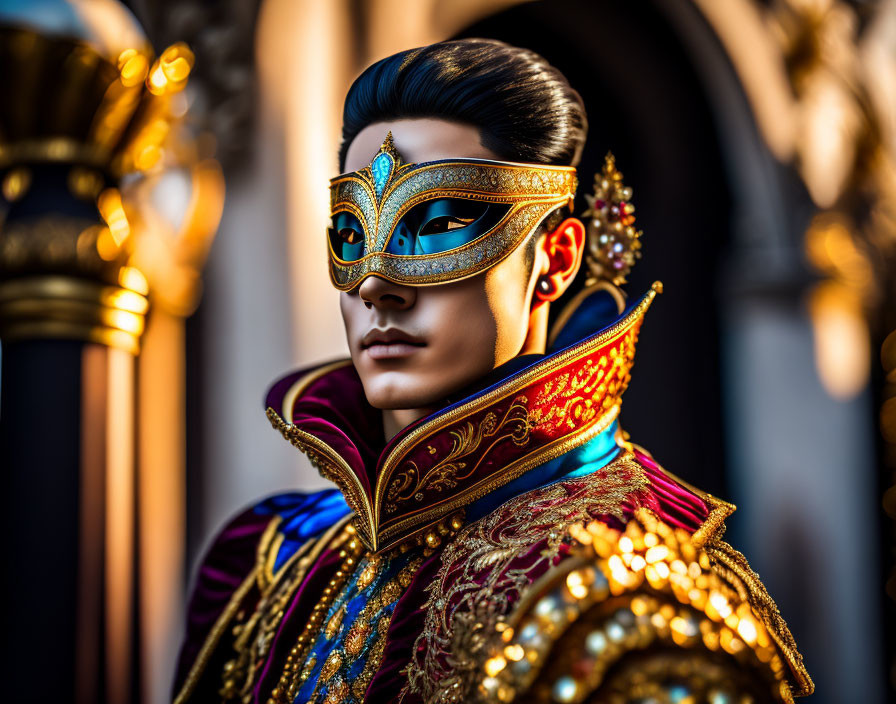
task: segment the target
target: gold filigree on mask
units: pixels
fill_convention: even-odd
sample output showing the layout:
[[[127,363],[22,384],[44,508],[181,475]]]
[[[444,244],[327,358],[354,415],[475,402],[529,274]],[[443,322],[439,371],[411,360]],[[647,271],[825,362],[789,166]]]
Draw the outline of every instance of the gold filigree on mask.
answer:
[[[345,174],[331,180],[331,217],[346,212],[356,217],[364,231],[364,255],[354,261],[341,260],[330,243],[329,250],[331,280],[339,290],[349,290],[360,284],[367,276],[376,275],[396,283],[419,285],[434,284],[465,278],[483,272],[503,259],[531,234],[547,215],[559,207],[572,206],[577,184],[575,168],[477,159],[453,159],[414,164],[405,164],[395,149],[390,133],[369,165],[359,171]],[[508,207],[507,211],[495,225],[471,241],[444,252],[408,255],[385,251],[397,225],[413,206],[441,198],[455,198]]]

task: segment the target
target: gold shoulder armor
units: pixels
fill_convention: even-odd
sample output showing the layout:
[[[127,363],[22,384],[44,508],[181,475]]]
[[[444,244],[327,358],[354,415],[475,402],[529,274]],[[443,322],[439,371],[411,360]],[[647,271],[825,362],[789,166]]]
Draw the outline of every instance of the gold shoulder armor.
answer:
[[[635,702],[706,702],[710,704],[758,704],[762,702],[793,702],[793,697],[810,694],[814,689],[787,627],[760,580],[740,553],[716,538],[702,544],[685,531],[672,528],[644,509],[620,532],[596,521],[569,527],[574,546],[570,555],[533,584],[507,618],[497,624],[499,635],[484,662],[479,693],[486,701],[567,702],[596,702],[612,704]]]

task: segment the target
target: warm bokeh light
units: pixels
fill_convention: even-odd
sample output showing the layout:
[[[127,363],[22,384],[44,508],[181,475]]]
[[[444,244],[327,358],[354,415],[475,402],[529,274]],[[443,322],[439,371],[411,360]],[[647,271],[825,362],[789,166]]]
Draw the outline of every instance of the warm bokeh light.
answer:
[[[118,64],[122,84],[126,87],[134,87],[140,85],[145,80],[149,67],[148,59],[142,54],[133,49],[125,50],[119,57]]]
[[[119,281],[120,285],[135,292],[144,296],[149,293],[149,287],[146,278],[141,271],[133,267],[125,266],[119,272]]]
[[[101,193],[98,200],[98,207],[102,216],[108,227],[108,231],[116,248],[120,248],[130,234],[130,226],[123,206],[120,192],[114,188],[110,188]]]
[[[865,308],[866,300],[873,281],[871,265],[867,257],[858,247],[847,222],[841,217],[834,215],[823,215],[815,218],[807,232],[805,242],[807,258],[814,268],[830,278],[813,286],[808,295],[808,308],[813,331],[816,368],[823,385],[832,397],[843,400],[852,398],[866,387],[869,378],[871,357],[870,340]]]
[[[4,177],[2,184],[2,192],[3,196],[7,201],[12,202],[16,201],[27,191],[31,181],[31,172],[25,168],[18,168],[10,170]]]
[[[160,96],[177,92],[183,89],[194,64],[195,58],[193,53],[185,43],[178,43],[167,48],[154,63],[150,71],[147,81],[147,86],[154,95]]]
[[[165,88],[167,83],[167,79],[164,72],[160,66],[156,65],[150,75],[148,80],[149,89],[155,94],[159,95],[163,94]]]
[[[166,49],[160,57],[159,62],[162,70],[168,81],[179,84],[187,79],[194,64],[195,60],[193,53],[184,43],[179,43]]]
[[[96,246],[99,256],[106,261],[113,261],[120,255],[120,249],[107,226],[100,228],[96,237]]]
[[[832,397],[843,400],[852,398],[866,387],[869,378],[871,353],[869,332],[860,301],[852,290],[837,282],[829,281],[816,285],[809,294],[809,308],[814,337],[815,361],[819,376],[825,388]]]
[[[804,129],[800,130],[797,137],[797,148],[801,156],[800,165],[801,174],[815,203],[822,208],[831,208],[846,187],[847,179],[851,176],[860,134],[863,126],[861,111],[837,77],[827,72],[819,72],[806,81],[803,99],[799,108]]]

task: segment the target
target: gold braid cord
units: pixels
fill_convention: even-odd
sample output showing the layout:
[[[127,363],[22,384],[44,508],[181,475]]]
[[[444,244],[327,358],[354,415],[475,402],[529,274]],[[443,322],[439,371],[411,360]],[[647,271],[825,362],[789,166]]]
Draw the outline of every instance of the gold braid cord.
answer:
[[[620,704],[649,701],[661,704],[684,701],[761,702],[793,702],[793,696],[812,693],[813,687],[787,629],[764,588],[741,555],[720,541],[697,547],[688,532],[670,527],[642,508],[621,533],[598,521],[583,521],[566,529],[573,541],[568,556],[531,585],[509,615],[478,636],[489,647],[479,654],[477,677],[470,698],[480,701],[581,702]]]
[[[814,685],[804,665],[802,657],[790,632],[775,603],[760,580],[759,576],[750,566],[745,556],[722,540],[713,540],[703,547],[709,556],[714,571],[731,583],[743,585],[746,591],[740,595],[749,602],[754,612],[759,616],[788,662],[798,686],[794,688],[794,696],[805,696],[814,692]]]
[[[337,550],[347,545],[354,550],[358,541],[353,539],[354,528],[347,524],[351,517],[345,517],[319,537],[310,539],[302,545],[276,574],[271,570],[283,536],[278,531],[280,517],[274,519],[260,542],[257,552],[257,565],[254,572],[261,596],[254,608],[240,610],[230,625],[233,636],[232,657],[224,665],[219,692],[221,702],[244,701],[250,696],[261,665],[267,657],[289,602],[323,551],[327,549]]]

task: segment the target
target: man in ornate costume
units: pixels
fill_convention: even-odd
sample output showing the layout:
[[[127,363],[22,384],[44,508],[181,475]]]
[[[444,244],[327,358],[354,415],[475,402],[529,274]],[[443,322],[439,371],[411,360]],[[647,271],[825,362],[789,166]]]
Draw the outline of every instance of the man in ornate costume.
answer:
[[[784,701],[812,692],[812,684],[778,610],[742,556],[720,540],[732,506],[690,487],[659,467],[647,452],[630,443],[617,421],[643,318],[660,285],[628,306],[619,288],[640,246],[628,190],[610,156],[589,200],[588,227],[571,215],[586,124],[582,101],[558,72],[533,53],[491,41],[466,39],[404,52],[374,64],[356,81],[347,97],[340,160],[343,173],[331,181],[330,275],[338,290],[352,359],[290,374],[274,385],[267,398],[270,422],[339,487],[317,493],[276,495],[238,516],[218,536],[201,566],[190,608],[175,701],[294,702],[751,702]],[[584,258],[588,277],[548,334],[548,309],[573,283]]]

